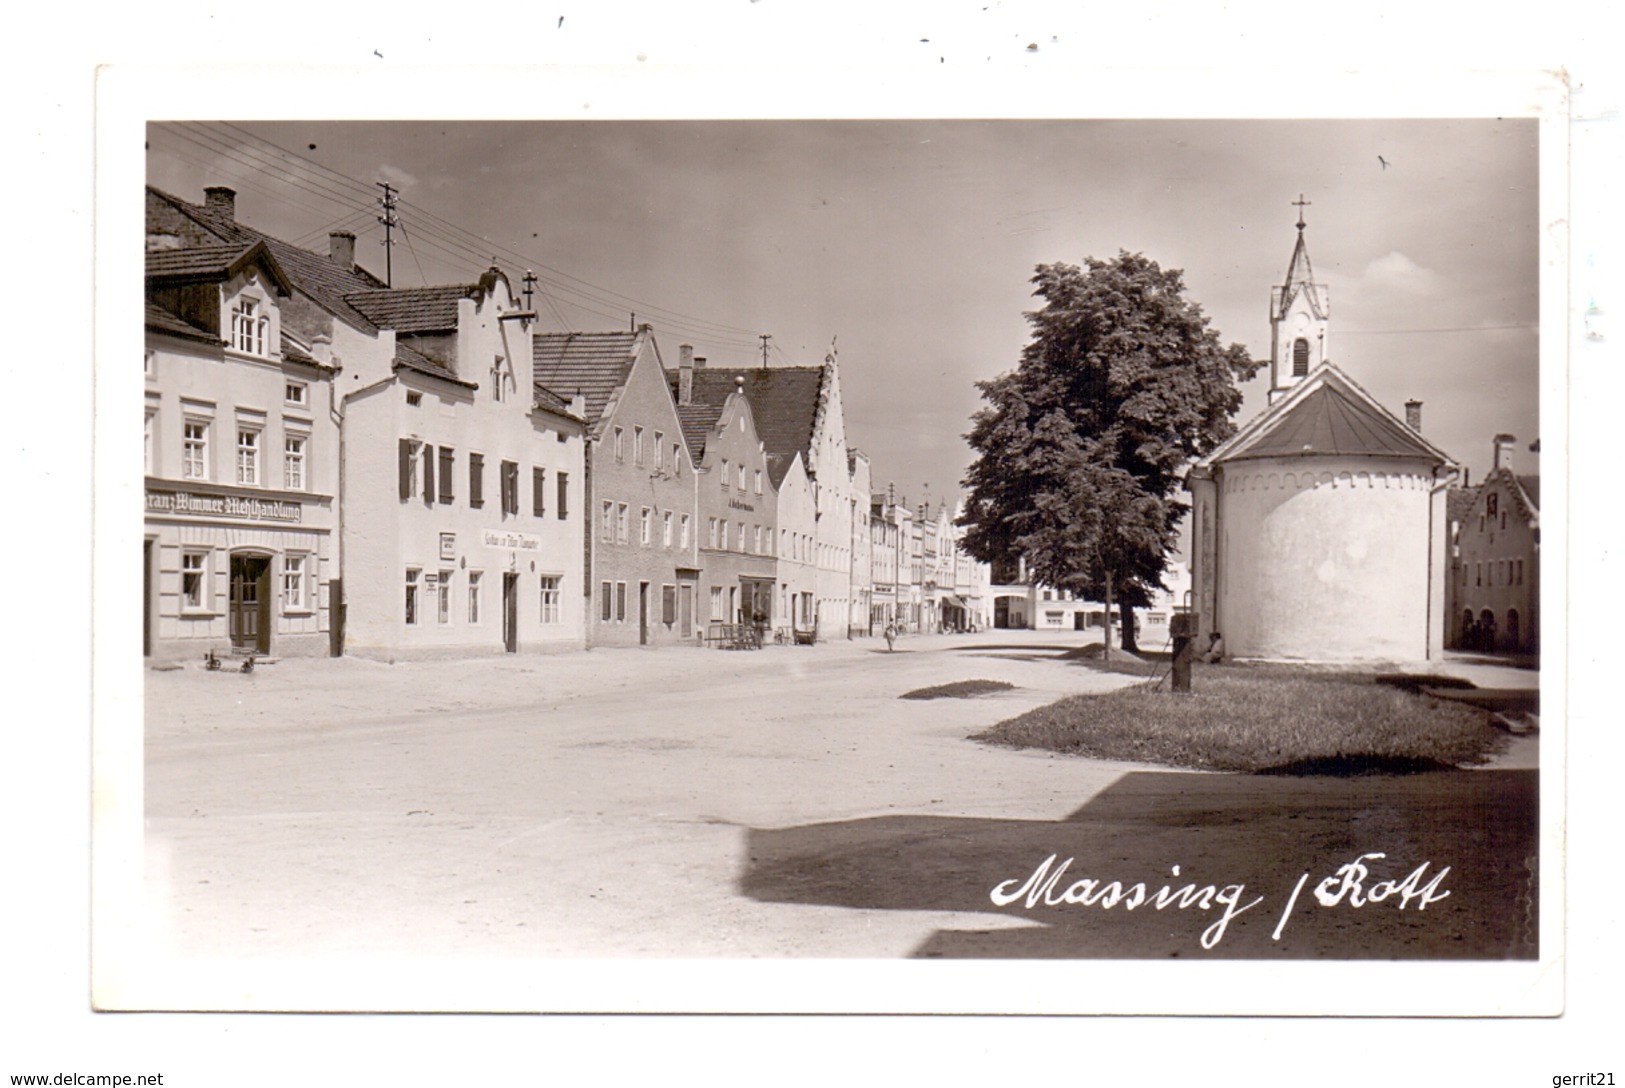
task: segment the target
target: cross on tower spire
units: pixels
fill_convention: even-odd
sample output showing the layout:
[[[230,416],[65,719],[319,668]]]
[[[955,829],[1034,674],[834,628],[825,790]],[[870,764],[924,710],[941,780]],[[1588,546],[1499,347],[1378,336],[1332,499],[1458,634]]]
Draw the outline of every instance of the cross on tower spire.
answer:
[[[1300,232],[1305,229],[1306,224],[1303,215],[1303,208],[1312,204],[1304,199],[1301,192],[1299,199],[1291,203],[1299,208],[1299,212],[1298,221],[1296,225]]]

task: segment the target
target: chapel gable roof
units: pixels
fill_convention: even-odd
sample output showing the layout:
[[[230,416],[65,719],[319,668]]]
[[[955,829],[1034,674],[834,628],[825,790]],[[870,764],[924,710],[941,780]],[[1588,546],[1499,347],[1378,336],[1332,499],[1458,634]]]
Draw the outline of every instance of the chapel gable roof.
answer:
[[[1199,468],[1248,459],[1337,455],[1395,459],[1419,459],[1441,464],[1453,463],[1451,458],[1401,421],[1334,365],[1325,362],[1231,438],[1198,463]]]

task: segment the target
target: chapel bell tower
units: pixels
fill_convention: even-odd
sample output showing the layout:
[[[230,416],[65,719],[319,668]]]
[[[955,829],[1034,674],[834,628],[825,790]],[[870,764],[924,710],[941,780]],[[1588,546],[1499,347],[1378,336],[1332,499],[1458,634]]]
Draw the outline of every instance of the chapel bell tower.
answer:
[[[1305,243],[1303,209],[1309,203],[1301,196],[1294,204],[1299,208],[1296,243],[1284,284],[1271,290],[1271,321],[1270,398],[1272,402],[1328,358],[1329,290],[1326,285],[1315,283]]]

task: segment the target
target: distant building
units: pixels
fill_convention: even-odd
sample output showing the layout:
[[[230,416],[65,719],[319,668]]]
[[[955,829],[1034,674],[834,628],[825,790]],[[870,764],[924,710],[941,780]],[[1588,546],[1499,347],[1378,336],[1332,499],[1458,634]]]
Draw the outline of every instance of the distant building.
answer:
[[[1284,284],[1272,292],[1271,404],[1193,468],[1187,479],[1193,494],[1192,568],[1201,648],[1217,638],[1224,654],[1244,658],[1327,660],[1415,660],[1439,657],[1444,642],[1447,573],[1445,488],[1457,471],[1452,459],[1420,435],[1420,403],[1407,405],[1408,418],[1401,421],[1328,360],[1329,302],[1324,285],[1314,282],[1299,218],[1298,239]]]
[[[1515,437],[1501,433],[1494,438],[1492,471],[1477,487],[1453,489],[1450,495],[1453,560],[1450,593],[1450,646],[1460,650],[1522,654],[1539,652],[1540,559],[1539,476],[1516,474],[1511,460]]]
[[[674,395],[683,434],[695,464],[698,499],[696,522],[702,626],[750,624],[767,629],[783,625],[776,600],[777,566],[775,557],[778,498],[750,402],[743,392],[743,377],[724,371],[706,369],[704,357],[695,357],[690,344],[679,347],[679,367],[666,375]]]
[[[774,623],[816,632],[819,638],[847,637],[852,606],[853,492],[846,442],[838,372],[833,352],[821,367],[795,366],[754,367],[733,373],[742,383],[764,449],[770,482],[778,497],[777,604]]]

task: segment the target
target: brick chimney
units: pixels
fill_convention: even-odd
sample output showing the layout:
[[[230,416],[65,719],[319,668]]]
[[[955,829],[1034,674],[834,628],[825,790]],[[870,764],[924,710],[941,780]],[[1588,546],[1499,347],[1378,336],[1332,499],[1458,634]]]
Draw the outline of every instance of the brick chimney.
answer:
[[[677,404],[681,406],[688,406],[692,404],[692,395],[694,360],[694,353],[693,346],[688,344],[680,344],[679,349],[679,378]]]
[[[1407,426],[1412,430],[1420,434],[1421,430],[1421,413],[1423,402],[1416,400],[1410,400],[1405,403],[1405,415]]]
[[[1498,471],[1503,468],[1511,470],[1512,466],[1512,452],[1517,439],[1512,435],[1503,433],[1496,435],[1493,441],[1493,464],[1492,471]]]
[[[213,186],[205,188],[205,209],[219,214],[229,221],[235,222],[235,191],[229,187],[223,186]]]
[[[352,271],[355,266],[355,252],[356,236],[352,231],[336,230],[329,234],[330,248],[330,259],[336,264],[348,271]]]

